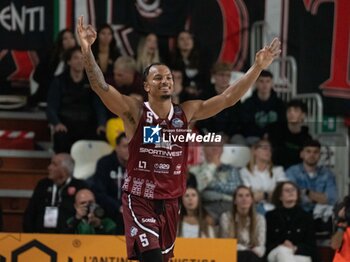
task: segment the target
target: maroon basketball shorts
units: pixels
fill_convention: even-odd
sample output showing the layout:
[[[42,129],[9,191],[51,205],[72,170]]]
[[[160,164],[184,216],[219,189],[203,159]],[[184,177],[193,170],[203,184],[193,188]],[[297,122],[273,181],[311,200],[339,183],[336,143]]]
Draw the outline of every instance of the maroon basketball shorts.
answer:
[[[124,192],[122,198],[123,212],[128,258],[131,259],[138,259],[135,245],[141,254],[146,251],[160,248],[164,259],[168,259],[173,257],[173,250],[176,237],[179,214],[179,199],[155,200],[151,200],[143,198]]]

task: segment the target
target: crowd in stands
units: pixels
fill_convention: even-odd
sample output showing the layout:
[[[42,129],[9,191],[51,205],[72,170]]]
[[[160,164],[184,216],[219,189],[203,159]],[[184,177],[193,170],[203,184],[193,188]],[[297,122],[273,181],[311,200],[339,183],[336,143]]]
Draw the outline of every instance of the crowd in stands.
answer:
[[[319,229],[331,224],[332,208],[337,200],[335,176],[330,169],[319,165],[321,144],[312,138],[304,124],[307,108],[300,100],[291,100],[287,104],[281,100],[273,89],[273,75],[268,71],[263,71],[257,81],[251,97],[206,120],[190,124],[195,132],[206,134],[212,132],[222,134],[223,143],[196,145],[191,148],[188,172],[188,187],[182,199],[178,236],[184,237],[219,238],[238,238],[238,261],[263,261],[276,262],[293,261],[302,262],[317,261],[315,240]],[[35,101],[47,101],[47,116],[52,128],[55,154],[48,169],[50,175],[38,183],[25,213],[23,226],[24,232],[95,234],[124,234],[124,229],[122,217],[121,196],[126,163],[129,156],[127,139],[124,132],[115,137],[115,151],[99,160],[94,174],[87,182],[73,178],[74,161],[69,154],[73,142],[82,139],[104,139],[107,120],[118,117],[111,114],[90,88],[84,71],[83,58],[72,32],[65,30],[59,34],[55,47],[38,68],[34,76],[39,85]],[[120,56],[110,25],[102,25],[97,32],[97,39],[93,47],[93,52],[107,82],[123,94],[132,95],[141,100],[146,100],[146,93],[142,87],[142,71],[149,63],[162,62],[168,64],[173,71],[175,82],[174,102],[179,103],[189,99],[206,99],[223,92],[228,87],[231,77],[232,65],[222,62],[214,63],[210,74],[206,74],[192,35],[188,32],[179,32],[173,53],[168,61],[164,61],[159,54],[156,34],[145,35],[140,41],[136,57]],[[221,163],[223,148],[227,142],[251,147],[251,159],[245,167],[241,168]]]
[[[224,144],[215,144],[203,145],[204,157],[203,163],[189,167],[187,189],[180,202],[182,202],[177,236],[188,238],[237,238],[238,261],[266,261],[270,262],[299,261],[304,262],[319,261],[316,246],[317,239],[331,238],[333,208],[337,199],[335,177],[331,170],[318,165],[320,158],[320,143],[314,139],[305,141],[301,150],[301,159],[299,163],[290,167],[285,172],[282,166],[274,166],[272,162],[272,146],[264,137],[252,145],[251,158],[246,167],[238,168],[220,162]],[[76,179],[72,176],[75,163],[68,153],[55,153],[48,168],[49,176],[38,183],[24,215],[23,232],[40,233],[103,234],[123,235],[124,231],[121,203],[122,185],[125,172],[125,166],[129,156],[127,139],[124,132],[116,138],[116,148],[112,153],[103,157],[98,161],[95,174],[85,181]],[[329,231],[327,236],[318,231],[320,224]]]

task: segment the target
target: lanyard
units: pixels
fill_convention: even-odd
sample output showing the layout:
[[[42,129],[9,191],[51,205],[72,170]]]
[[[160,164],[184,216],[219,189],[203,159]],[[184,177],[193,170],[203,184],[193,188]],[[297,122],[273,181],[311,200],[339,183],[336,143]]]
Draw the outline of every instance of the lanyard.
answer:
[[[58,192],[59,198],[59,204],[61,201],[61,195],[64,188],[66,188],[71,181],[72,179],[70,176],[66,181],[64,185],[60,188]],[[51,206],[54,206],[55,204],[56,198],[56,194],[58,189],[56,184],[54,184],[53,187],[52,191],[52,195]]]

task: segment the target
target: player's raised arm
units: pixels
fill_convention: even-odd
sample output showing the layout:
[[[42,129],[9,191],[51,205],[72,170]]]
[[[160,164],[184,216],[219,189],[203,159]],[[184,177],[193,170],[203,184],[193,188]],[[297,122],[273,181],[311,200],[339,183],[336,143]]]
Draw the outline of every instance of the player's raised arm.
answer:
[[[231,85],[221,94],[204,101],[200,100],[195,100],[184,102],[182,106],[187,116],[188,120],[196,120],[205,119],[217,114],[221,111],[226,108],[234,105],[246,92],[255,82],[259,76],[262,70],[267,68],[272,62],[281,52],[280,47],[280,42],[276,37],[270,44],[259,51],[256,54],[255,62],[254,63],[244,76],[243,76],[237,81]]]
[[[78,20],[77,27],[77,31],[84,59],[84,64],[85,68],[90,84],[92,88],[99,96],[107,107],[114,113],[121,117],[124,121],[126,128],[130,125],[135,127],[138,120],[140,108],[140,103],[136,99],[121,94],[114,88],[110,86],[106,83],[102,72],[97,63],[91,50],[91,46],[97,38],[97,34],[93,27],[90,25],[85,26],[83,20],[83,16],[80,16]]]

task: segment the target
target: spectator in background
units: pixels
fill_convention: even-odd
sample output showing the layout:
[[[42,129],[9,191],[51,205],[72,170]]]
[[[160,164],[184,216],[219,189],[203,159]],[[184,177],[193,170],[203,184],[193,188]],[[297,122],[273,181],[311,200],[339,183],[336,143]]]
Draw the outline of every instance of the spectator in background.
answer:
[[[273,194],[272,200],[277,209],[271,211],[266,214],[267,231],[266,238],[267,256],[268,262],[311,262],[315,254],[315,247],[316,247],[314,230],[312,216],[304,211],[299,205],[299,191],[297,185],[292,182],[289,181],[278,184]]]
[[[103,24],[98,28],[97,32],[97,36],[96,40],[92,46],[92,51],[95,57],[96,61],[100,68],[106,79],[113,79],[113,67],[114,61],[121,55],[117,47],[116,41],[112,27],[108,24]]]
[[[95,174],[92,178],[92,188],[96,196],[97,201],[105,211],[107,216],[114,219],[117,225],[117,234],[120,235],[124,234],[124,227],[123,223],[121,203],[122,187],[125,171],[127,161],[129,157],[128,144],[128,140],[126,137],[125,133],[121,133],[116,139],[116,144],[115,151],[108,155],[101,158],[97,163]]]
[[[198,190],[192,187],[187,187],[186,191],[182,198],[182,202],[177,236],[187,238],[215,238],[214,230],[212,226],[213,222],[212,218],[210,217],[202,206],[200,196]]]
[[[337,219],[336,222],[336,231],[333,235],[331,239],[331,246],[336,252],[334,257],[333,262],[346,262],[350,261],[350,204],[350,197],[346,196],[342,202],[336,214]]]
[[[66,65],[65,60],[66,52],[77,45],[77,42],[74,35],[72,31],[68,29],[63,29],[65,30],[60,31],[57,37],[53,47],[48,50],[47,53],[40,57],[40,61],[38,65],[35,69],[32,80],[30,83],[32,96],[29,101],[30,104],[35,105],[41,103],[47,104],[47,96],[49,87],[53,79],[63,73],[65,69]]]
[[[279,166],[274,166],[271,160],[272,154],[271,145],[268,140],[262,139],[252,146],[251,151],[251,156],[250,161],[247,166],[242,168],[240,171],[241,178],[245,186],[250,187],[254,194],[254,199],[257,205],[258,212],[264,215],[266,211],[271,211],[274,207],[271,203],[272,194],[278,182],[287,180],[283,168]]]
[[[293,166],[286,170],[286,174],[289,179],[298,185],[298,186],[302,191],[302,207],[307,211],[312,212],[316,204],[321,204],[334,205],[337,200],[337,188],[335,178],[335,176],[331,170],[323,166],[318,166],[318,164],[320,157],[321,144],[316,140],[309,140],[304,143],[300,156],[303,162]]]
[[[303,126],[304,120],[307,113],[307,107],[302,101],[298,100],[291,100],[287,105],[287,110],[286,114],[287,118],[287,122],[281,122],[275,123],[269,127],[267,135],[272,144],[273,148],[273,162],[278,165],[282,165],[285,169],[300,162],[300,151],[304,142],[311,139],[307,126]]]
[[[204,163],[190,168],[189,171],[195,175],[196,177],[198,189],[201,194],[204,206],[207,211],[214,219],[217,222],[222,213],[231,210],[232,206],[232,197],[233,193],[238,186],[242,184],[238,170],[230,165],[223,164],[221,161],[221,156],[223,152],[223,144],[217,144],[207,144],[203,147],[205,159]]]
[[[54,140],[54,151],[57,153],[64,152],[69,153],[72,145],[75,141],[82,139],[96,139],[100,136],[104,135],[106,120],[106,110],[99,98],[90,88],[86,77],[84,71],[83,57],[79,46],[67,51],[67,70],[62,74],[54,79],[50,87],[48,98],[47,116],[49,123],[53,126]]]
[[[159,56],[158,43],[158,39],[156,35],[152,33],[150,33],[144,37],[139,40],[139,42],[137,52],[137,60],[136,58],[137,71],[142,74],[145,68],[151,64],[154,63],[159,63],[161,60]]]
[[[248,187],[241,185],[236,190],[233,195],[233,206],[232,211],[228,211],[222,214],[220,221],[220,225],[219,230],[221,238],[236,238],[238,243],[237,242],[238,257],[237,262],[261,262],[265,252],[266,224],[264,217],[261,215],[256,213],[254,203],[253,193]]]
[[[85,182],[72,177],[74,166],[74,162],[70,155],[65,153],[61,153],[53,156],[50,164],[48,167],[48,177],[39,181],[35,189],[24,214],[23,223],[24,232],[31,233],[59,233],[63,231],[68,218],[74,215],[74,198],[77,191],[83,188],[88,188]]]
[[[202,134],[205,134],[210,132],[221,133],[224,135],[224,141],[230,141],[232,136],[240,133],[240,119],[239,121],[241,107],[241,103],[239,100],[234,107],[229,107],[212,117],[204,120],[199,121],[196,123],[197,127]],[[211,76],[215,83],[208,87],[204,93],[202,98],[205,100],[215,96],[221,94],[228,88],[230,81],[231,77],[232,65],[227,63],[219,62],[213,65]]]
[[[243,128],[243,134],[246,138],[247,144],[250,145],[260,139],[267,131],[268,125],[278,122],[285,122],[285,107],[284,103],[281,99],[277,97],[276,93],[273,89],[273,76],[271,72],[263,70],[258,78],[256,82],[256,89],[253,93],[252,96],[245,100],[242,106],[241,111],[241,116]]]
[[[174,80],[174,92],[172,95],[172,102],[176,104],[179,104],[185,101],[183,85],[183,77],[182,72],[181,70],[173,69],[172,68],[172,73]]]
[[[116,88],[120,93],[124,95],[137,94],[142,96],[143,100],[147,99],[146,98],[146,92],[142,89],[143,83],[142,76],[138,73],[137,69],[136,62],[132,57],[125,56],[121,56],[115,61],[114,65],[113,78],[113,82],[107,82]]]
[[[66,226],[65,233],[80,234],[102,234],[106,235],[109,234],[113,235],[117,233],[116,232],[117,226],[114,221],[105,215],[105,210],[100,207],[96,202],[93,192],[88,189],[81,189],[76,193],[74,206],[75,210],[75,215],[69,218]]]
[[[332,223],[333,207],[337,200],[337,188],[335,178],[335,176],[331,170],[323,166],[317,166],[320,159],[320,152],[321,144],[316,140],[310,140],[304,143],[301,153],[302,163],[290,167],[286,172],[287,177],[292,181],[297,184],[301,191],[301,203],[304,210],[313,214],[316,236],[319,239],[323,239],[331,237],[332,232]]]
[[[183,85],[185,88],[186,93],[188,89],[195,89],[195,92],[192,90],[187,93],[193,93],[197,95],[199,91],[198,88],[204,86],[205,81],[203,80],[205,76],[200,55],[198,48],[195,45],[194,37],[188,31],[183,31],[178,34],[176,41],[176,47],[174,52],[172,56],[171,68],[176,68],[181,70],[183,75]]]

